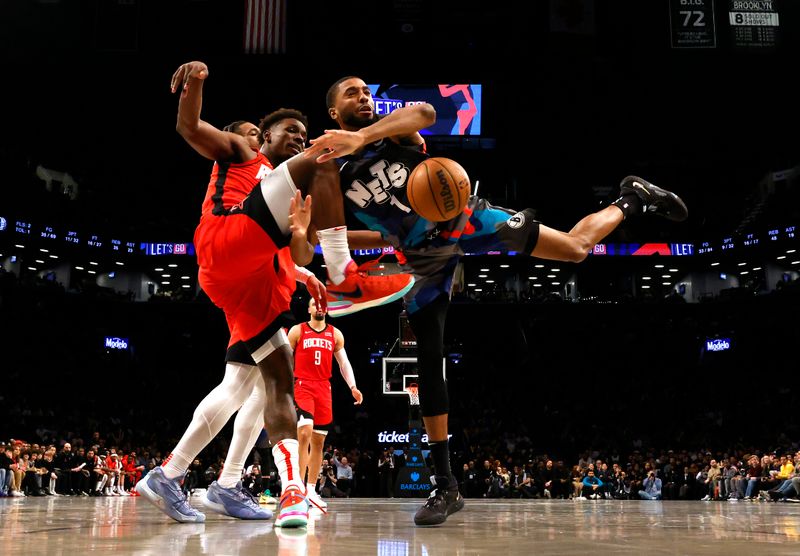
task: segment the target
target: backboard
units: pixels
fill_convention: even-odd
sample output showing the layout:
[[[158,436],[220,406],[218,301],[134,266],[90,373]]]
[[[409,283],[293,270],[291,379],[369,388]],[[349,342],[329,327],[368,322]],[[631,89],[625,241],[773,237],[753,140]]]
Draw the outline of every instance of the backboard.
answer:
[[[384,357],[382,360],[382,386],[383,394],[388,395],[408,395],[405,389],[412,383],[418,383],[418,374],[417,357]],[[442,358],[442,373],[446,380],[446,359]]]

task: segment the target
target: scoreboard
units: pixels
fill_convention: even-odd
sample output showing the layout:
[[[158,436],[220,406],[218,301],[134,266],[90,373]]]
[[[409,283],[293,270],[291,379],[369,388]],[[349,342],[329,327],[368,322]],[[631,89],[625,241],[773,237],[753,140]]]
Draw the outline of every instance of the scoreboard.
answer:
[[[173,243],[169,242],[147,243],[110,235],[104,235],[89,231],[73,226],[60,226],[50,223],[40,223],[18,218],[7,218],[0,215],[0,232],[4,232],[4,236],[13,236],[15,241],[36,240],[41,247],[55,247],[59,244],[72,248],[77,247],[86,248],[98,254],[105,253],[116,255],[186,255],[193,256],[195,252],[193,243]]]
[[[717,254],[722,253],[733,253],[760,246],[762,247],[780,242],[791,242],[796,240],[796,225],[788,225],[759,231],[748,232],[737,236],[728,236],[715,241],[703,241],[698,243],[696,251],[698,255],[713,253]]]
[[[43,247],[62,245],[72,248],[85,248],[97,254],[155,256],[195,256],[195,249],[192,242],[146,242],[133,240],[114,235],[103,235],[72,226],[59,226],[48,223],[43,224],[19,218],[13,218],[0,215],[0,236],[17,241],[35,240]],[[714,239],[704,240],[693,243],[617,243],[597,244],[589,254],[597,256],[687,256],[732,253],[774,245],[796,242],[797,225],[785,225]],[[395,254],[392,246],[374,249],[353,250],[355,256],[374,256],[384,254]],[[517,255],[512,251],[471,252],[465,255]],[[315,245],[315,253],[321,254],[321,246]]]

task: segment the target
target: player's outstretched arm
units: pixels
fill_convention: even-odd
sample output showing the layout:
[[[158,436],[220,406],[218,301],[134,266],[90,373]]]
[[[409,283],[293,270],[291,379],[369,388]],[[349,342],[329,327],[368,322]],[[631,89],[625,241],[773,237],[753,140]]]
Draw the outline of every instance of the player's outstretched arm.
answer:
[[[202,94],[203,84],[209,73],[207,65],[199,61],[192,61],[181,65],[173,75],[170,86],[173,93],[180,91],[176,131],[199,153],[210,160],[221,161],[244,161],[252,159],[255,155],[244,137],[233,133],[225,132],[204,121],[200,118],[202,106]]]
[[[321,163],[334,158],[351,154],[366,145],[384,138],[389,138],[405,144],[420,144],[424,141],[418,132],[434,124],[436,120],[436,115],[434,107],[427,103],[413,105],[399,108],[372,124],[357,131],[337,130],[325,130],[323,135],[310,141],[311,145],[303,154],[307,157],[316,157],[317,162]]]

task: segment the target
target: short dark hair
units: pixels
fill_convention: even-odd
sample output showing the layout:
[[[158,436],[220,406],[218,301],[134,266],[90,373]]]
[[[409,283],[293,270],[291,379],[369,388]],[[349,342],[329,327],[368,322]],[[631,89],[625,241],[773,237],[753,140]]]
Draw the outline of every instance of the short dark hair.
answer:
[[[226,132],[237,133],[240,126],[245,123],[249,123],[245,120],[235,120],[221,129]]]
[[[335,102],[336,91],[340,84],[347,80],[352,79],[360,79],[356,76],[354,76],[346,76],[339,79],[329,87],[326,96],[326,107],[330,108],[334,106]]]
[[[308,129],[308,118],[301,112],[299,110],[287,108],[279,108],[279,109],[268,114],[261,119],[259,123],[260,136],[263,138],[265,132],[278,122],[287,119],[295,119],[300,121]]]

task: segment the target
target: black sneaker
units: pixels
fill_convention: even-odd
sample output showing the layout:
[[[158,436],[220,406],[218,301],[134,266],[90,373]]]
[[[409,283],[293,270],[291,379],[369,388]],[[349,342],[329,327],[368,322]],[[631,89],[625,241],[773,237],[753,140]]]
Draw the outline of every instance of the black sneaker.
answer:
[[[688,210],[685,204],[676,194],[658,187],[637,176],[628,176],[622,180],[620,185],[621,195],[634,194],[640,198],[645,212],[657,214],[673,221],[680,222],[685,220],[688,216]]]
[[[464,500],[459,491],[457,484],[450,487],[448,479],[432,478],[435,487],[431,492],[426,502],[416,513],[414,519],[415,524],[419,526],[427,526],[438,525],[444,523],[448,516],[460,510],[464,507]]]

